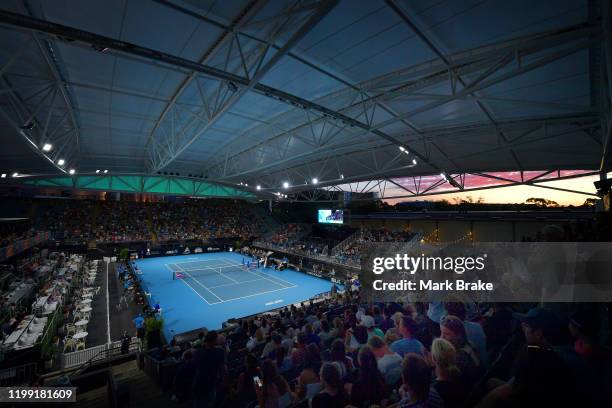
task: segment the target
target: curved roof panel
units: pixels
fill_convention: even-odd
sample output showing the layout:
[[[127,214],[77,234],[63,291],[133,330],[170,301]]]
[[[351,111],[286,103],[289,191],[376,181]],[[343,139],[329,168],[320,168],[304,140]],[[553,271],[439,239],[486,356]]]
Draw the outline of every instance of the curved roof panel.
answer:
[[[71,2],[59,0],[21,2],[14,0],[0,3],[0,130],[6,147],[0,154],[3,171],[61,176],[70,167],[84,175],[103,167],[124,174],[201,176],[218,183],[261,185],[263,191],[275,191],[287,180],[298,189],[311,188],[306,181],[316,176],[321,185],[336,185],[345,180],[360,181],[477,172],[540,171],[555,169],[605,170],[608,166],[607,127],[610,91],[606,91],[604,29],[611,23],[602,18],[601,4],[570,0],[519,1],[382,0],[359,2],[344,0],[302,1],[280,0],[189,1],[185,0]],[[50,152],[41,150],[45,142],[54,145]]]

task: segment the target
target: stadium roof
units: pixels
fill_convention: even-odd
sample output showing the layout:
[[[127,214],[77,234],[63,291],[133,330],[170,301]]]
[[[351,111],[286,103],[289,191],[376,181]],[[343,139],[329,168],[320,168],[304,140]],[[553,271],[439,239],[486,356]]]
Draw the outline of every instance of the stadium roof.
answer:
[[[68,169],[97,178],[95,170],[108,169],[112,175],[192,178],[265,196],[277,191],[293,192],[312,189],[314,178],[318,188],[357,182],[384,181],[409,194],[429,176],[429,187],[439,183],[462,189],[470,176],[500,181],[513,179],[499,174],[519,174],[522,182],[570,171],[574,176],[608,170],[612,20],[606,1],[552,0],[303,1],[273,0],[195,1],[191,0],[121,1],[12,0],[0,2],[0,172],[52,177],[69,176]],[[417,194],[437,191],[439,185]]]

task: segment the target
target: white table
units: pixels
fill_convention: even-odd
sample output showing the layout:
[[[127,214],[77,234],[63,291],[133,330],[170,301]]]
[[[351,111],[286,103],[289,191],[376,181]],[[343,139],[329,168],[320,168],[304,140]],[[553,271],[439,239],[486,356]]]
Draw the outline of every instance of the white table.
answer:
[[[93,300],[89,298],[85,298],[80,301],[80,304],[90,304],[92,301]]]
[[[92,310],[92,308],[88,306],[85,307],[81,309],[78,310],[81,312],[85,312],[83,313],[91,312]]]
[[[91,299],[93,297],[93,293],[91,292],[86,292],[88,293],[83,293],[81,296],[82,299]]]
[[[82,331],[84,332],[79,332],[74,335],[73,338],[78,340],[86,338],[88,334],[88,332]]]
[[[80,320],[73,324],[76,326],[80,326],[78,327],[85,326],[88,324],[88,320],[83,320],[85,319],[81,320]]]

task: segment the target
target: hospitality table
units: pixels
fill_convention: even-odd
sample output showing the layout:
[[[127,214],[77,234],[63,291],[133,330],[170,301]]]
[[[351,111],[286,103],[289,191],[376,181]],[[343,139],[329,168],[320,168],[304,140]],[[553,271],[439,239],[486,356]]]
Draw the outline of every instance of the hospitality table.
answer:
[[[85,307],[81,309],[79,309],[80,312],[87,313],[92,311],[92,308],[88,306]]]
[[[86,338],[88,336],[88,332],[84,331],[83,332],[79,332],[73,335],[73,339],[79,340],[82,339]]]
[[[88,305],[92,302],[92,299],[82,299],[79,303],[81,304]]]
[[[84,319],[82,319],[74,323],[75,329],[76,327],[76,333],[82,332],[86,330],[86,327],[89,321]]]

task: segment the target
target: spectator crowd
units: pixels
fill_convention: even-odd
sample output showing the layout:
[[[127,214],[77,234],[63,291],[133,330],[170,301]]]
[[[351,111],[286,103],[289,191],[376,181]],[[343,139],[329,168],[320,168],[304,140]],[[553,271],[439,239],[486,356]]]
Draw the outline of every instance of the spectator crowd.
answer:
[[[122,201],[56,200],[43,211],[37,221],[39,228],[51,231],[55,239],[106,242],[148,241],[156,237],[158,241],[181,240],[202,240],[220,238],[232,238],[247,240],[259,235],[264,227],[262,218],[257,216],[247,203],[224,200],[199,200],[193,199],[180,202],[144,202]]]
[[[605,305],[586,304],[539,306],[498,304],[479,305],[456,301],[410,304],[391,303],[371,304],[360,302],[357,294],[347,294],[317,302],[308,302],[240,321],[222,332],[203,332],[191,343],[175,344],[161,352],[168,359],[174,349],[172,360],[176,367],[172,392],[179,401],[196,401],[195,406],[262,407],[462,407],[609,406],[612,396],[612,355],[604,337],[609,329],[610,313]]]

